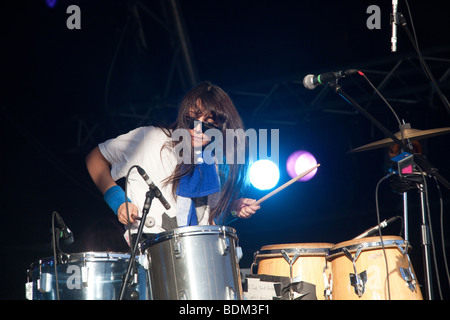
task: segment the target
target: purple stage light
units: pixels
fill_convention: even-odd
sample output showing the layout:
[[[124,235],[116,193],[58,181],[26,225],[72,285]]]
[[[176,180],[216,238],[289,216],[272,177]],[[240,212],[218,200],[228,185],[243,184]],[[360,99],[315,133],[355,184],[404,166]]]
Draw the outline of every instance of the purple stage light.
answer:
[[[300,150],[293,153],[288,157],[287,162],[287,171],[290,177],[293,178],[297,176],[303,172],[317,165],[317,162],[314,156],[310,152],[302,150]],[[312,172],[297,181],[307,181],[313,178],[316,173],[318,169],[316,167]]]
[[[46,3],[48,7],[53,8],[56,4],[57,0],[46,0]]]

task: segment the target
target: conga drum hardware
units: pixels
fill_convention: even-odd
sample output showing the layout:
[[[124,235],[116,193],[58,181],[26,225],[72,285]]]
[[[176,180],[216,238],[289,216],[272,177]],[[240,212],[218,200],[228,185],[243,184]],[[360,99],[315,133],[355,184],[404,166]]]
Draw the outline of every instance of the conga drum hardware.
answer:
[[[297,249],[294,251],[296,251],[292,259],[290,258],[285,249],[281,249],[281,251],[280,251],[283,257],[289,265],[290,281],[292,283],[294,282],[293,271],[293,265],[301,255],[301,249]],[[290,298],[291,300],[294,296],[294,292],[292,286],[289,288],[290,292]]]
[[[409,244],[405,240],[405,248],[402,247],[398,242],[394,241],[394,242],[401,253],[407,258],[408,264],[408,268],[405,268],[399,267],[402,277],[407,283],[408,286],[410,290],[414,292],[416,289],[416,280],[413,270],[412,272],[412,267],[410,259],[408,252],[408,248]]]
[[[365,284],[367,281],[367,275],[366,271],[364,271],[358,274],[356,266],[356,261],[358,258],[363,248],[364,247],[360,245],[357,249],[355,256],[352,256],[348,249],[344,247],[343,251],[347,258],[349,258],[353,265],[354,273],[350,273],[349,275],[350,277],[350,281],[351,285],[355,288],[355,293],[360,297],[364,294],[365,290]]]
[[[324,294],[325,300],[332,300],[332,275],[330,267],[328,267],[328,265],[326,261],[325,260],[325,265],[323,269],[323,276],[324,290]],[[330,269],[328,272],[327,273],[327,269]]]
[[[406,300],[423,300],[422,295],[415,276],[408,252],[409,243],[400,237],[394,236],[384,236],[383,241],[378,237],[371,237],[348,241],[338,244],[329,250],[327,257],[332,266],[332,298],[338,300],[349,300],[353,299],[372,300],[389,299],[387,298]]]
[[[296,249],[293,258],[291,259],[285,249],[281,249],[281,251],[280,251],[283,257],[289,265],[290,277],[291,282],[293,282],[293,265],[301,255],[301,249]]]

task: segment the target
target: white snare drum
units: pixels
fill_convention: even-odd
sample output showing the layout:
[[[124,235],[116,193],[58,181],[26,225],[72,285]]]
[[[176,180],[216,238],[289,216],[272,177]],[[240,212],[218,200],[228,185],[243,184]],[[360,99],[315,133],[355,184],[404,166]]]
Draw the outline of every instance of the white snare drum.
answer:
[[[158,234],[155,238],[144,240],[141,244],[141,250],[146,253],[151,277],[152,294],[153,300],[239,300],[243,297],[241,280],[237,254],[237,245],[238,239],[233,228],[221,226],[190,226],[176,229]]]
[[[412,267],[407,250],[407,242],[400,237],[396,236],[383,236],[383,242],[386,254],[384,254],[380,237],[370,237],[343,242],[338,244],[331,249],[327,258],[331,262],[333,283],[332,296],[332,300],[385,300],[390,298],[394,300],[422,300],[423,298]],[[389,277],[386,276],[386,261],[388,265],[388,271]],[[388,283],[390,290],[388,292]]]
[[[55,274],[54,258],[46,258],[32,263],[28,271],[27,298],[34,300],[57,300],[56,279],[58,279],[59,298],[62,300],[113,300],[118,299],[122,283],[122,277],[127,270],[130,255],[124,253],[102,252],[87,252],[83,253],[60,254]],[[132,284],[126,292],[126,298],[131,299],[149,300],[146,270],[136,262],[136,267],[138,270]]]

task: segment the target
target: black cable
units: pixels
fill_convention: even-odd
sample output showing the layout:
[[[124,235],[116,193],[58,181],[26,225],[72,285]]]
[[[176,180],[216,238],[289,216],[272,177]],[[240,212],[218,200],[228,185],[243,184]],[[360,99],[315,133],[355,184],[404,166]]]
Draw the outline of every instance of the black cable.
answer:
[[[391,300],[390,286],[389,273],[389,268],[383,239],[381,229],[382,229],[381,224],[380,213],[379,213],[378,192],[380,184],[394,174],[390,173],[379,180],[376,186],[375,193],[376,212],[378,225],[378,231],[380,238],[381,243],[385,262],[386,270],[387,292],[388,290],[388,300]]]
[[[403,238],[403,226],[404,220],[402,216],[397,216],[398,219],[400,219],[400,225],[401,225],[400,229],[399,236]]]
[[[423,183],[423,192],[425,196],[425,202],[426,206],[428,223],[429,229],[429,233],[431,244],[432,253],[435,266],[435,270],[436,274],[438,289],[440,296],[441,300],[443,300],[443,298],[440,283],[440,278],[437,264],[437,260],[433,235],[432,226],[429,203],[428,192],[427,182],[426,181],[424,172],[422,170],[419,165],[416,165],[420,172],[422,177]],[[432,279],[430,279],[431,283]]]
[[[52,244],[54,263],[54,270],[55,276],[56,290],[57,300],[60,300],[59,291],[58,277],[57,266],[57,252],[56,247],[57,245],[55,227],[55,218],[56,212],[55,210],[52,214],[52,232],[53,246]]]
[[[392,107],[388,102],[381,94],[378,89],[377,89],[363,72],[358,72],[358,74],[359,74],[364,77],[364,78],[369,84],[377,94],[385,103],[390,109],[391,111],[394,115],[399,125],[400,126],[401,126],[401,122],[398,116]]]
[[[399,125],[400,132],[401,136],[401,140],[403,143],[404,139],[404,136],[402,128],[402,124],[397,114],[393,108],[379,91],[373,84],[369,79],[363,72],[359,71],[358,70],[358,74],[360,74],[368,83],[376,93],[383,101],[388,107],[391,111],[395,117]]]
[[[441,237],[441,243],[443,255],[445,269],[446,271],[447,278],[449,282],[449,289],[450,287],[450,277],[447,259],[445,247],[444,223],[443,218],[444,220],[443,200],[441,190],[439,184],[439,183],[436,177],[433,177],[436,183],[436,186],[438,191],[440,203],[440,223],[441,229],[440,227]]]
[[[400,23],[402,27],[403,27],[413,46],[413,47],[418,55],[419,61],[421,65],[424,72],[429,79],[432,83],[434,88],[448,112],[450,113],[450,105],[447,99],[441,90],[430,70],[419,48],[418,40],[416,34],[412,16],[409,4],[407,0],[405,2],[408,12],[409,17],[411,21],[411,25],[413,33],[412,36],[407,26],[406,20],[401,13],[399,13]]]

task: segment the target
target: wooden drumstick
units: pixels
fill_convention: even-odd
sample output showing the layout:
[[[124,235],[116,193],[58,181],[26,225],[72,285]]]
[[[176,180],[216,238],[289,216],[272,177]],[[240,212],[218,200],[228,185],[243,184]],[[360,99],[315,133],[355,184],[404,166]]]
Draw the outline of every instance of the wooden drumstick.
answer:
[[[269,198],[281,191],[295,182],[308,174],[321,165],[319,164],[317,164],[317,165],[300,174],[284,184],[271,192],[258,200],[256,202],[249,204],[252,205],[258,205]]]

